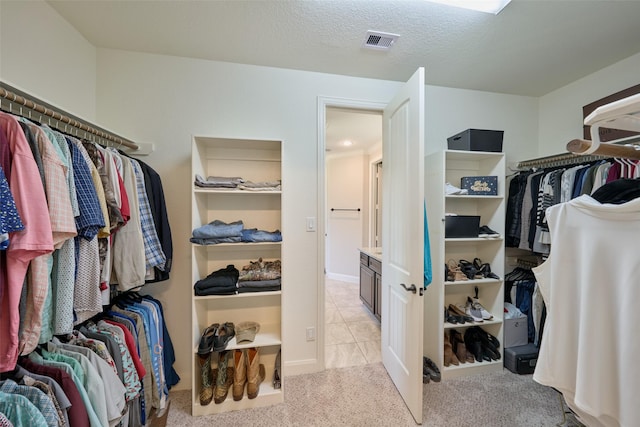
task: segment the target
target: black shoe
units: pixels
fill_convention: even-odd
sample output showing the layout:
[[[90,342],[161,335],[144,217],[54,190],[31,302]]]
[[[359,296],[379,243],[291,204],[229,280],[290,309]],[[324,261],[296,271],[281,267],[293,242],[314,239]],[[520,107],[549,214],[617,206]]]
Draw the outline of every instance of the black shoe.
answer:
[[[431,380],[435,382],[441,382],[441,373],[436,364],[430,359],[426,357],[423,357],[423,383],[426,384]]]
[[[209,354],[213,351],[214,344],[214,340],[219,324],[215,323],[205,329],[201,337],[200,342],[198,348],[198,355],[205,356]]]
[[[500,234],[492,229],[485,225],[484,225],[479,228],[479,237],[490,238],[499,238]]]
[[[213,350],[217,352],[224,351],[228,343],[235,335],[235,328],[233,322],[226,322],[218,327],[213,339]]]

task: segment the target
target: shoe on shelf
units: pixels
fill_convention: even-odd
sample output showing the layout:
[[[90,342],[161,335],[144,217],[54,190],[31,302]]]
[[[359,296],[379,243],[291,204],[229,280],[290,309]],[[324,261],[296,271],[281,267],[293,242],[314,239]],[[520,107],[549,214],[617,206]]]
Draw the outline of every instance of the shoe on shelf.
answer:
[[[280,389],[281,387],[281,350],[278,350],[278,351],[275,362],[273,380],[273,388],[276,389]]]
[[[228,343],[235,335],[235,328],[233,322],[226,322],[219,326],[213,338],[213,351],[220,352],[225,350]]]
[[[462,363],[474,363],[475,360],[473,355],[467,351],[466,346],[464,342],[462,334],[456,330],[451,330],[450,334],[452,347],[458,359]]]
[[[214,392],[214,375],[217,375],[217,370],[215,374],[212,371],[211,366],[212,352],[207,355],[203,356],[199,355],[200,370],[201,382],[201,386],[199,396],[200,405],[204,406],[209,404],[213,398]]]
[[[476,311],[475,312],[479,313],[481,318],[484,320],[491,320],[493,319],[493,315],[487,310],[482,306],[477,297],[476,297],[472,299],[468,296],[467,303],[468,304],[470,304],[472,308]],[[477,296],[477,291],[476,294]]]
[[[214,343],[214,338],[216,333],[219,326],[218,322],[206,327],[203,332],[200,340],[197,352],[199,356],[205,356],[209,354],[213,351]]]
[[[245,385],[247,381],[246,372],[247,374],[246,359],[246,350],[242,349],[236,349],[233,354],[234,364],[234,374],[232,391],[233,401],[240,401],[243,397]]]
[[[500,280],[499,276],[492,272],[491,268],[489,263],[482,263],[482,261],[478,258],[474,258],[473,265],[484,278],[490,278],[498,280]]]
[[[466,276],[470,280],[478,279],[482,279],[484,276],[480,273],[478,268],[472,263],[466,260],[462,259],[458,262],[461,270]]]
[[[458,263],[454,259],[450,259],[447,263],[447,267],[449,272],[448,281],[465,281],[469,280],[465,273],[462,270]]]
[[[430,382],[431,380],[435,382],[441,382],[441,373],[436,364],[432,360],[427,357],[423,357],[423,383],[425,384]]]
[[[449,332],[445,330],[444,335],[444,366],[447,367],[452,364],[456,366],[459,366],[459,361],[455,353],[454,353],[451,345]]]
[[[448,182],[446,182],[445,187],[445,194],[448,195],[466,195],[468,194],[468,190],[457,187]]]
[[[453,304],[449,304],[448,308],[450,313],[458,318],[458,323],[463,323],[467,322],[471,323],[474,321],[472,317],[471,316],[466,314],[463,309]],[[459,321],[462,319],[464,321]]]
[[[253,399],[257,397],[260,385],[264,380],[266,375],[264,365],[259,363],[260,360],[258,348],[249,348],[247,351],[247,375],[246,373],[247,381],[247,395],[249,399]]]
[[[215,403],[218,404],[222,403],[226,399],[230,387],[232,387],[234,380],[234,368],[229,366],[230,351],[224,351],[219,353],[219,358],[216,378],[216,382],[213,394]]]
[[[486,225],[484,225],[480,227],[479,232],[479,237],[488,238],[499,238],[501,234],[493,230]]]
[[[452,314],[451,314],[449,310],[445,307],[444,312],[444,321],[452,324],[465,323],[464,319],[460,319],[459,317]]]
[[[467,301],[464,308],[465,313],[469,316],[472,317],[474,322],[483,322],[484,319],[481,310],[476,307],[470,297],[467,297]]]

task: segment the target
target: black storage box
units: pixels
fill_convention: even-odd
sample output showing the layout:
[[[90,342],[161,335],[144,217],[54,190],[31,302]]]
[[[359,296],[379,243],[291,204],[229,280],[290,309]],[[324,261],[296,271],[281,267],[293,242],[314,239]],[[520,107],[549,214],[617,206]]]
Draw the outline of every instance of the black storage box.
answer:
[[[445,238],[475,238],[479,236],[480,216],[472,216],[458,215],[452,216],[450,215],[445,217]]]
[[[501,152],[502,150],[503,137],[504,131],[496,130],[468,129],[448,138],[447,138],[449,150],[479,151],[492,152]]]
[[[526,345],[507,348],[504,349],[504,366],[513,373],[522,374],[531,374],[534,372],[537,361],[539,350],[534,344],[530,343]]]
[[[461,177],[461,188],[467,190],[469,195],[498,195],[498,183],[497,176],[470,176],[466,177]]]

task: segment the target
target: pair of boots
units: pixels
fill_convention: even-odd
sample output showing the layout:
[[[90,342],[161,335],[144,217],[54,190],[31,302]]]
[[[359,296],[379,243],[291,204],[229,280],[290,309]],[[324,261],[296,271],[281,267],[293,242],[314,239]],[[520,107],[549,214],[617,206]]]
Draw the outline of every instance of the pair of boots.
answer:
[[[234,401],[238,401],[243,398],[245,383],[247,390],[247,395],[249,399],[254,399],[258,395],[260,383],[265,379],[265,369],[264,365],[259,363],[259,352],[258,348],[251,348],[247,349],[238,349],[234,351],[234,364],[233,387],[232,393]]]
[[[215,352],[210,353],[205,356],[200,355],[199,358],[201,373],[201,388],[199,398],[201,405],[208,405],[213,399],[216,404],[222,403],[226,398],[230,387],[232,386],[234,378],[234,368],[229,365],[229,351],[223,351],[218,354],[218,367],[211,370],[211,363],[214,356]]]

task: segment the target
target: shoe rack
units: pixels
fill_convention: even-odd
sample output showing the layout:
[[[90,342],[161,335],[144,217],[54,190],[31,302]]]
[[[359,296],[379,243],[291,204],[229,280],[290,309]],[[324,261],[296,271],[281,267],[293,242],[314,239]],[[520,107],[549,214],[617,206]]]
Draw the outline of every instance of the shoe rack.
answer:
[[[433,278],[425,293],[424,355],[435,361],[442,372],[443,379],[503,369],[503,332],[504,268],[505,257],[504,240],[505,212],[505,153],[445,150],[427,155],[425,159],[425,189]],[[461,364],[457,366],[444,367],[444,331],[454,329],[464,335],[465,330],[472,326],[479,326],[499,340],[501,359],[497,360]],[[461,215],[480,215],[480,226],[485,225],[501,234],[499,238],[445,238],[445,217],[446,213]],[[474,297],[476,285],[480,302],[493,316],[492,320],[454,325],[444,321],[444,308],[452,304],[465,304],[467,297]],[[463,281],[445,281],[445,263],[451,259],[472,261],[479,257],[483,263],[489,263],[492,271],[501,279],[486,278]],[[498,176],[498,195],[446,195],[444,184],[448,182],[458,187],[463,176]]]
[[[232,264],[239,270],[246,265],[261,258],[265,261],[281,259],[283,242],[261,242],[257,243],[222,243],[210,245],[192,244],[191,255],[192,263],[191,276],[189,281],[192,307],[192,416],[198,416],[276,404],[283,401],[284,381],[279,388],[273,386],[273,382],[276,359],[282,346],[282,291],[255,292],[232,295],[194,296],[193,285],[199,280],[206,277],[211,273]],[[282,230],[281,216],[282,194],[281,190],[255,191],[228,189],[202,188],[193,185],[196,173],[205,179],[209,176],[238,177],[255,182],[275,181],[281,179],[282,141],[202,137],[194,137],[192,143],[191,191],[192,195],[191,216],[192,230],[217,219],[229,223],[242,219],[245,228],[255,228],[269,231]],[[260,329],[253,342],[244,342],[238,344],[235,337],[227,344],[226,350],[258,348],[259,352],[259,363],[265,366],[265,379],[260,385],[258,395],[252,399],[247,398],[246,387],[243,398],[237,401],[232,398],[231,387],[226,399],[220,403],[200,404],[201,372],[197,351],[202,333],[211,324],[229,322],[236,324],[245,321],[254,321],[260,323]],[[211,368],[216,369],[220,354],[214,352],[211,358]],[[232,358],[228,365],[233,366]]]

